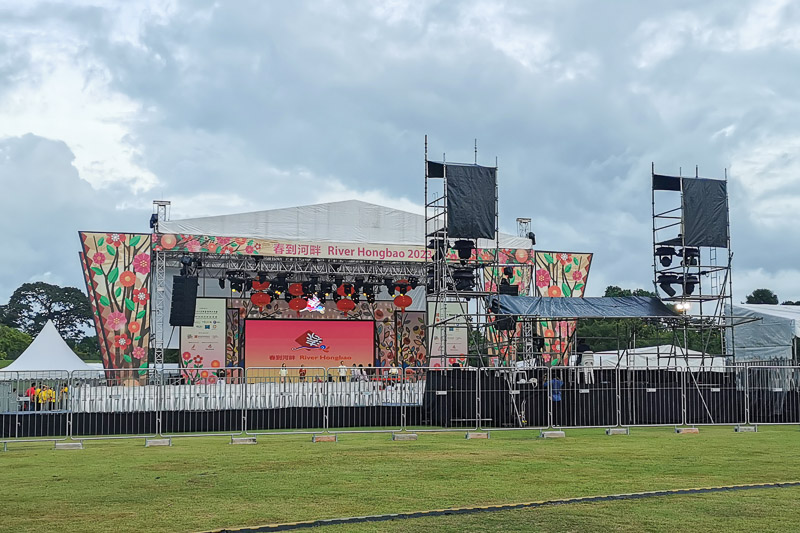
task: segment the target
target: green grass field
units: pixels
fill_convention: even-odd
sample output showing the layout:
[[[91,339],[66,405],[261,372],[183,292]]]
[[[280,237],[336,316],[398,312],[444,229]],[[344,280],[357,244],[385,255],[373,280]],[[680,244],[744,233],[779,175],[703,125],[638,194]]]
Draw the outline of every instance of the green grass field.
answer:
[[[231,446],[225,438],[174,438],[172,448],[144,448],[143,441],[87,441],[85,450],[55,451],[50,443],[10,444],[8,453],[0,453],[0,501],[4,502],[0,531],[193,531],[291,521],[542,500],[652,490],[800,480],[800,434],[797,427],[762,427],[758,433],[735,434],[730,427],[701,429],[700,435],[675,435],[671,429],[634,429],[630,436],[606,437],[601,430],[569,430],[566,439],[540,440],[535,432],[494,432],[490,440],[465,440],[462,434],[421,434],[417,442],[391,442],[387,434],[342,435],[338,443],[310,443],[310,435],[260,437],[258,446]],[[325,531],[585,531],[760,530],[800,530],[800,514],[794,508],[800,489],[760,489],[746,492],[662,497],[645,500],[599,503],[366,524],[326,526]]]

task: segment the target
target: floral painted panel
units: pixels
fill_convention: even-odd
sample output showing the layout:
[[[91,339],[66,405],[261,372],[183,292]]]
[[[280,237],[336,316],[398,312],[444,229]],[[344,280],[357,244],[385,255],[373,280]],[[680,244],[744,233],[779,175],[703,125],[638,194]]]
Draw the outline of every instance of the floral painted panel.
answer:
[[[99,341],[105,345],[104,366],[108,369],[139,369],[139,376],[145,376],[147,367],[150,335],[150,296],[149,292],[151,263],[150,248],[151,238],[149,234],[79,232],[87,269],[87,292],[94,303],[99,320],[97,333]]]
[[[535,256],[535,269],[534,276],[536,292],[539,296],[548,297],[582,297],[588,280],[592,257],[590,253],[583,254],[577,253],[536,251]],[[563,321],[543,320],[537,324],[537,334],[544,339],[543,359],[545,363],[553,365],[563,365],[568,363],[567,359],[572,347],[576,325],[576,321],[572,320]]]

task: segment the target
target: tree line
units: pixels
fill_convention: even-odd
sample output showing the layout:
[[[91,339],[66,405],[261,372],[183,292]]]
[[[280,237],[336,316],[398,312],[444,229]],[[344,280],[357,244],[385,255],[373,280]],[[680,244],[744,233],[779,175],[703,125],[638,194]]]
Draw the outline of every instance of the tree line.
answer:
[[[24,283],[12,293],[7,304],[0,306],[0,359],[16,359],[28,346],[48,321],[52,320],[57,329],[67,343],[79,357],[85,360],[100,360],[99,344],[96,336],[89,301],[84,292],[74,287],[63,287],[43,282]]]

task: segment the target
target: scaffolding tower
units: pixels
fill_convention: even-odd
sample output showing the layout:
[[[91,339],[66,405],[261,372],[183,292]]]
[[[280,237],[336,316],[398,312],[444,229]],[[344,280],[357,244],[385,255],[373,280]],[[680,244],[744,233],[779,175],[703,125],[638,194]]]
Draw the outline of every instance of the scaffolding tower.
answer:
[[[446,365],[448,357],[468,357],[472,351],[479,366],[485,366],[487,362],[484,358],[487,350],[485,344],[477,341],[474,332],[481,332],[478,338],[485,339],[488,320],[486,305],[487,297],[497,293],[497,284],[491,285],[487,272],[497,272],[499,257],[499,231],[497,182],[494,187],[494,239],[452,237],[448,230],[449,208],[447,190],[447,165],[466,166],[460,163],[448,163],[444,154],[441,161],[428,160],[428,144],[426,135],[425,142],[425,240],[427,248],[425,263],[426,280],[427,342],[428,355],[432,358],[443,358]],[[429,173],[429,163],[443,166],[440,176]],[[466,353],[452,353],[455,345],[466,346]],[[496,173],[497,164],[493,168]]]

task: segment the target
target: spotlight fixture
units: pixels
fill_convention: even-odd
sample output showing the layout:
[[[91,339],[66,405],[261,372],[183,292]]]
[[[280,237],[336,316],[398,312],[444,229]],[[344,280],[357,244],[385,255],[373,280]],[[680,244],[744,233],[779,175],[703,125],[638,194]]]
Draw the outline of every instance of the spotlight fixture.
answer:
[[[355,292],[357,293],[361,291],[364,284],[365,277],[361,276],[357,276],[354,280],[354,284],[353,284]]]
[[[225,278],[219,278],[219,281],[218,279],[220,289],[225,289]]]
[[[470,258],[475,247],[473,242],[469,240],[455,240],[454,247],[457,252],[461,265],[465,265]]]
[[[663,247],[656,247],[655,254],[659,259],[660,264],[664,267],[669,267],[672,263],[672,257],[676,255],[675,248],[671,247],[661,246]]]
[[[155,228],[158,222],[158,215],[157,213],[153,213],[150,218],[149,225],[151,229]]]
[[[326,296],[330,295],[332,291],[332,284],[329,282],[323,282],[321,283],[320,284],[320,290],[319,292]]]
[[[695,266],[699,265],[700,253],[699,248],[684,247],[680,253],[683,258],[682,266]]]
[[[384,281],[384,285],[387,289],[389,296],[394,296],[395,294],[395,284],[394,284],[392,279],[390,278],[384,278],[383,283]]]
[[[532,232],[528,232],[526,236],[531,241],[531,245],[534,246],[536,245],[536,238],[534,233]]]
[[[679,283],[679,276],[672,274],[659,274],[656,281],[661,289],[670,297],[674,297],[677,291],[670,285]]]
[[[452,275],[454,282],[455,291],[473,291],[475,283],[474,270],[471,268],[455,268]]]
[[[508,278],[509,278],[513,277],[514,273],[514,271],[513,267],[509,266],[505,266],[503,269],[503,275]]]
[[[408,278],[408,282],[411,289],[415,289],[419,284],[419,279],[415,276],[411,276]]]
[[[683,293],[685,295],[692,295],[694,291],[699,280],[698,276],[692,275],[688,275],[682,279]]]
[[[435,261],[445,257],[447,249],[450,247],[449,243],[443,239],[439,238],[435,238],[430,240],[427,246],[428,249],[433,250],[433,255],[432,260]]]

